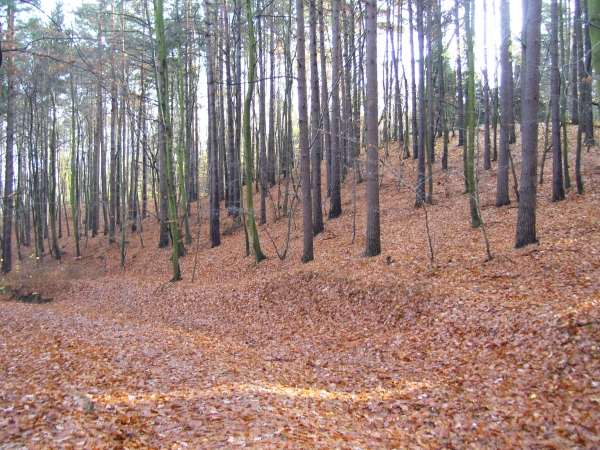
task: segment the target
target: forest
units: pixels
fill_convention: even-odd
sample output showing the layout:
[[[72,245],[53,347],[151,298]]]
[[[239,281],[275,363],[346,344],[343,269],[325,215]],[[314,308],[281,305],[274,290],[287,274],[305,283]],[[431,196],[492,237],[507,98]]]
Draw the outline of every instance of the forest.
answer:
[[[600,445],[600,158],[597,142],[600,84],[600,0],[295,0],[222,0],[113,0],[47,5],[34,0],[0,0],[0,239],[2,279],[0,289],[0,448],[594,448]]]

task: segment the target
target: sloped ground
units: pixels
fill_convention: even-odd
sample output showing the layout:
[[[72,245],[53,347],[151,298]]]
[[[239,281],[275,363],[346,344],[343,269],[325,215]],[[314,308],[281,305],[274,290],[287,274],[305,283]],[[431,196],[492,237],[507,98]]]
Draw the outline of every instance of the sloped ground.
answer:
[[[192,283],[196,240],[182,262],[184,282],[169,284],[169,250],[156,250],[156,231],[152,219],[145,220],[144,249],[137,234],[128,236],[126,268],[121,270],[117,246],[109,247],[105,238],[90,238],[80,260],[74,260],[71,239],[63,238],[66,252],[63,264],[27,259],[5,281],[24,295],[37,290],[53,302],[42,304],[17,303],[15,293],[6,292],[0,306],[0,448],[600,448],[600,217],[598,148],[584,155],[586,196],[579,196],[572,187],[565,202],[550,204],[550,157],[546,164],[546,181],[539,193],[538,230],[540,244],[517,250],[513,249],[517,205],[495,209],[495,170],[480,174],[481,204],[494,259],[487,263],[482,232],[471,228],[460,174],[461,150],[452,150],[452,169],[445,175],[436,163],[434,205],[428,208],[435,262],[429,263],[423,211],[413,209],[414,195],[394,178],[400,176],[412,184],[416,168],[413,160],[385,159],[382,180],[382,256],[364,259],[365,185],[357,187],[356,241],[353,245],[353,185],[346,181],[342,218],[326,222],[326,231],[315,238],[315,262],[301,265],[301,209],[292,222],[290,251],[281,262],[263,229],[262,247],[270,258],[255,268],[245,255],[243,231],[225,237],[220,248],[209,249],[206,222],[202,225],[195,279]],[[285,238],[287,219],[269,222],[268,231],[281,250]]]

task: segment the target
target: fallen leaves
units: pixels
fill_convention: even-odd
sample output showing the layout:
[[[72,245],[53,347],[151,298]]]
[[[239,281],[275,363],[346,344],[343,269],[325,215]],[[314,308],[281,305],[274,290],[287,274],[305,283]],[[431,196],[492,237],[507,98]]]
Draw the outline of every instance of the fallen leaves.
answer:
[[[145,221],[144,250],[131,238],[126,269],[120,269],[118,251],[99,238],[89,239],[88,255],[65,266],[24,262],[9,283],[44,286],[43,296],[55,299],[48,304],[0,303],[0,446],[47,448],[320,448],[445,448],[473,445],[487,448],[562,447],[597,447],[600,443],[600,261],[600,213],[597,180],[587,173],[585,199],[570,193],[566,202],[548,203],[548,184],[541,186],[538,222],[541,245],[518,250],[512,249],[516,208],[484,208],[494,259],[485,264],[480,233],[470,229],[461,193],[462,180],[452,171],[437,175],[450,195],[429,208],[436,258],[433,266],[428,263],[421,213],[412,209],[413,195],[389,177],[382,193],[382,246],[389,254],[363,259],[361,246],[351,244],[353,214],[328,222],[322,238],[316,240],[315,261],[300,265],[301,239],[293,238],[286,261],[270,258],[257,267],[243,257],[243,232],[227,235],[218,249],[203,248],[198,257],[197,282],[169,283],[168,251],[153,248],[153,220]],[[493,172],[482,174],[481,203],[493,205],[495,178]],[[285,236],[285,221],[268,222],[273,236]],[[364,186],[358,186],[357,224],[363,219]],[[181,260],[184,277],[192,271],[193,257]],[[459,168],[461,151],[453,150],[451,159]],[[598,156],[590,151],[585,167]],[[26,270],[35,269],[35,282]],[[364,238],[358,228],[357,242]]]

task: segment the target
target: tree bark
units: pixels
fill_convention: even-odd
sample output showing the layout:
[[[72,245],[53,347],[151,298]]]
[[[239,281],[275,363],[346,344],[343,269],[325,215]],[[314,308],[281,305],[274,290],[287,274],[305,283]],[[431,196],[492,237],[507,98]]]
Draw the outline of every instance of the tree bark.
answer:
[[[309,0],[310,54],[311,90],[311,115],[312,171],[312,201],[313,231],[315,236],[322,232],[324,229],[321,196],[322,192],[321,170],[322,150],[322,135],[320,130],[322,121],[320,115],[319,78],[317,52],[317,17],[316,0]]]
[[[473,228],[478,228],[481,224],[481,220],[479,216],[476,200],[476,192],[474,168],[475,138],[475,70],[473,41],[474,31],[474,5],[471,0],[466,0],[465,5],[466,31],[467,36],[468,80],[468,126],[467,131],[468,135],[467,152],[466,178],[467,182],[467,192],[469,196],[469,200],[471,217],[471,223]]]
[[[365,255],[369,257],[381,254],[380,231],[379,179],[378,168],[379,161],[378,152],[378,91],[377,68],[377,0],[368,0],[366,6],[366,74],[367,78],[366,82],[367,122],[367,163],[366,167],[367,181],[366,191],[367,199],[367,212],[366,245]]]
[[[220,213],[219,209],[220,203],[218,170],[219,160],[218,149],[216,99],[216,85],[214,72],[215,66],[215,45],[213,31],[213,22],[216,16],[215,5],[209,2],[205,2],[206,14],[206,37],[207,59],[208,112],[209,120],[209,149],[210,155],[209,159],[210,193],[210,216],[209,221],[211,241],[211,249],[220,245]]]
[[[551,3],[551,67],[551,108],[552,130],[553,164],[553,172],[552,185],[553,189],[552,196],[552,201],[559,201],[565,199],[565,194],[563,184],[562,161],[561,134],[560,101],[560,89],[561,85],[559,65],[558,46],[558,29],[559,25],[558,16],[558,7],[557,0],[552,0]]]
[[[496,206],[499,207],[510,204],[509,189],[509,155],[511,119],[512,101],[511,89],[512,79],[512,67],[510,45],[511,47],[510,14],[509,0],[501,0],[500,6],[501,22],[500,26],[502,35],[501,36],[500,60],[501,70],[500,97],[500,127],[497,190]]]
[[[248,31],[248,86],[244,104],[243,121],[243,128],[246,171],[246,191],[248,210],[248,223],[251,236],[256,265],[266,258],[261,249],[258,232],[255,220],[252,193],[252,144],[251,135],[250,112],[255,81],[255,68],[256,64],[255,53],[255,40],[253,18],[252,0],[246,0],[246,11]]]
[[[332,0],[332,93],[331,124],[332,145],[331,156],[331,177],[329,181],[330,206],[329,217],[331,219],[339,217],[342,213],[341,194],[341,172],[340,119],[340,105],[339,82],[341,75],[340,52],[340,0]]]
[[[302,262],[306,263],[314,260],[312,210],[310,152],[308,125],[307,89],[305,59],[305,41],[304,18],[304,0],[296,0],[297,45],[296,50],[297,56],[298,105],[299,144],[300,148],[301,168],[302,198],[303,222],[303,249]]]
[[[6,274],[12,270],[12,232],[13,210],[14,201],[13,196],[13,186],[14,168],[13,164],[14,148],[15,124],[15,91],[14,87],[16,71],[14,64],[14,57],[12,51],[8,51],[7,58],[8,73],[7,78],[7,117],[6,142],[4,192],[2,256],[1,268],[3,273]],[[15,32],[14,23],[15,10],[10,7],[7,10],[8,31],[7,40],[9,46],[8,50],[14,49]]]
[[[527,63],[526,76],[523,85],[522,148],[522,166],[520,199],[517,222],[516,241],[515,247],[520,248],[530,244],[538,242],[536,234],[536,211],[537,175],[538,120],[540,75],[539,65],[540,61],[541,33],[541,0],[530,0],[526,18],[527,36],[526,59]]]

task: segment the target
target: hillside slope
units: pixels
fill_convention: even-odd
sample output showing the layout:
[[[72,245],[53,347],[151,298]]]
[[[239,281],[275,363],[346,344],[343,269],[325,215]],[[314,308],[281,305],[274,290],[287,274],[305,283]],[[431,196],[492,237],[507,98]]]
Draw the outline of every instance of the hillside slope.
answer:
[[[356,187],[356,218],[354,212],[352,171],[343,187],[343,217],[325,223],[325,232],[315,238],[315,261],[301,265],[301,207],[291,222],[290,247],[285,260],[278,259],[275,244],[281,254],[289,220],[271,220],[260,232],[267,259],[256,268],[245,254],[243,228],[223,237],[221,247],[210,249],[203,202],[191,209],[204,216],[197,244],[198,220],[192,220],[194,239],[181,263],[184,281],[169,284],[170,250],[156,250],[156,222],[146,218],[142,236],[129,234],[125,269],[119,266],[119,249],[102,237],[86,240],[81,260],[74,260],[71,239],[61,239],[66,254],[62,263],[26,258],[4,281],[14,292],[4,292],[0,318],[0,447],[5,448],[237,448],[505,448],[510,447],[591,448],[600,447],[600,158],[597,147],[584,154],[585,197],[570,188],[565,202],[550,203],[551,154],[546,164],[546,182],[539,188],[538,245],[514,250],[517,204],[495,209],[496,169],[480,174],[480,201],[493,259],[487,262],[482,230],[471,230],[461,171],[462,149],[452,148],[448,174],[435,165],[434,204],[427,209],[434,254],[430,262],[423,210],[414,209],[414,194],[397,179],[414,184],[416,164],[413,159],[383,158],[381,184],[382,256],[364,259],[365,185]],[[54,301],[35,305],[14,300],[35,291]],[[229,228],[232,220],[222,213],[223,229]],[[270,192],[277,203],[277,187]]]

